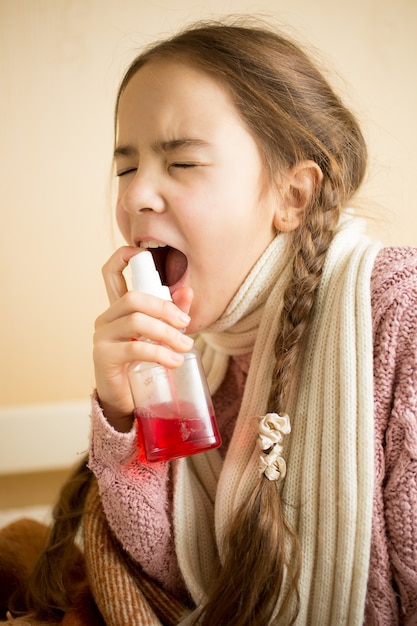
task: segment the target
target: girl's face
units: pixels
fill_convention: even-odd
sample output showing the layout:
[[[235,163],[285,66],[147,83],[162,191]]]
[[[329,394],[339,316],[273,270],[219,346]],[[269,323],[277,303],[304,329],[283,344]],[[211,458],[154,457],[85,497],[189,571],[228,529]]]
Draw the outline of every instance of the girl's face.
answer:
[[[195,292],[190,313],[192,319],[188,332],[195,332],[203,329],[218,319],[257,260],[275,235],[274,216],[279,198],[266,190],[266,174],[257,145],[241,119],[228,93],[216,80],[190,65],[179,61],[153,60],[140,69],[132,78],[121,96],[118,112],[118,127],[115,160],[119,183],[117,205],[117,223],[126,240],[131,246],[151,247],[163,281],[173,293],[181,286],[190,286]]]

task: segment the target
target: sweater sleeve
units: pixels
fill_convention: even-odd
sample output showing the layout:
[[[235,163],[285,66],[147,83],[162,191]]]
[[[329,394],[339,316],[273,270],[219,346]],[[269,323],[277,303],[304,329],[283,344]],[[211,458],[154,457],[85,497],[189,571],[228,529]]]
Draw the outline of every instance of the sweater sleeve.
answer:
[[[381,624],[391,623],[408,625],[417,623],[417,251],[410,248],[391,248],[384,251],[377,263],[374,273],[373,304],[375,341],[374,357],[375,367],[376,471],[376,486],[374,506],[373,539],[370,574],[368,588],[371,592],[373,606],[368,605],[369,615],[375,614],[370,623]]]
[[[138,460],[136,422],[129,433],[119,433],[111,427],[104,416],[95,394],[92,399],[91,434],[89,465],[96,477],[105,514],[110,527],[123,547],[135,561],[139,563],[145,572],[174,594],[180,593],[183,588],[183,584],[176,557],[171,523],[170,500],[171,481],[168,463],[143,464]]]

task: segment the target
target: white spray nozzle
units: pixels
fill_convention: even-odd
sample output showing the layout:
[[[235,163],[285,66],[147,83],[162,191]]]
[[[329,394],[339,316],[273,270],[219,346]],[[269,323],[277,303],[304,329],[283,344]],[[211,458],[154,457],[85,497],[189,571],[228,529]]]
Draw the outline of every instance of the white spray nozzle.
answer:
[[[130,259],[129,264],[132,275],[132,286],[134,290],[154,295],[166,300],[171,300],[170,292],[168,287],[163,285],[155,265],[152,254],[148,251],[144,251],[135,255]]]

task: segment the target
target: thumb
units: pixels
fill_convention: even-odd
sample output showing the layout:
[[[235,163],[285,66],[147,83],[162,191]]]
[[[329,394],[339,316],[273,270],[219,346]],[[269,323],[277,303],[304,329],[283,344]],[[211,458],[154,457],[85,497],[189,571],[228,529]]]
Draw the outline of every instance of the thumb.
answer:
[[[179,287],[172,295],[173,302],[177,305],[179,309],[181,309],[184,313],[188,314],[190,310],[193,297],[193,291],[191,287]]]
[[[102,272],[108,297],[110,304],[114,302],[127,292],[127,287],[123,272],[127,266],[130,258],[138,253],[138,248],[127,246],[123,246],[115,251],[102,268]]]

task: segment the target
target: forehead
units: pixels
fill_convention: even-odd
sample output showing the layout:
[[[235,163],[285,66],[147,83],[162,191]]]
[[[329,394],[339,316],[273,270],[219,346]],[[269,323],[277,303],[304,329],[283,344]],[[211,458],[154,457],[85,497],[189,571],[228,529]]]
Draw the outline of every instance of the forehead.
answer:
[[[241,122],[239,113],[236,108],[228,91],[218,80],[192,64],[183,60],[165,59],[155,59],[149,61],[136,72],[131,78],[120,96],[117,113],[119,126],[135,119],[143,121],[158,118],[188,119],[191,121],[215,115],[232,117]]]
[[[196,89],[201,90],[220,92],[227,93],[220,81],[191,62],[182,58],[156,58],[148,61],[133,74],[125,88],[121,96],[121,100],[125,99],[126,94],[135,90],[135,86],[140,86],[140,88],[147,88],[156,91],[168,89],[176,91],[180,94],[184,92],[189,93]]]

